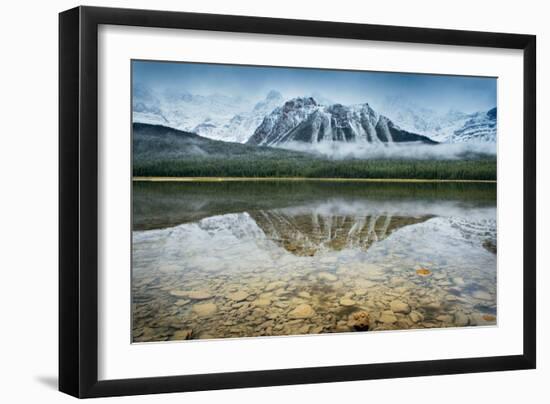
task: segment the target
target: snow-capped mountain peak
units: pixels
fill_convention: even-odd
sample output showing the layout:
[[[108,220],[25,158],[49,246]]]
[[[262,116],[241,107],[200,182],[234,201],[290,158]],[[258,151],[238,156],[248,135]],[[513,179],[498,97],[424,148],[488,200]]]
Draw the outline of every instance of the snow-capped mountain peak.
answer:
[[[193,132],[212,139],[244,143],[251,136],[264,117],[275,108],[283,104],[283,96],[276,90],[270,90],[265,98],[257,102],[250,101],[240,96],[232,96],[216,93],[208,95],[197,95],[183,90],[169,89],[155,91],[143,86],[135,85],[133,89],[133,122],[165,125],[176,129]]]
[[[436,143],[428,138],[402,130],[389,119],[379,114],[366,103],[348,106],[340,104],[324,105],[319,104],[313,97],[298,97],[288,101],[281,107],[277,108],[266,117],[248,141],[249,144],[279,146],[293,142],[311,143],[344,142],[383,143],[419,141],[425,143]]]
[[[497,109],[496,107],[484,112],[479,112],[471,115],[467,121],[463,124],[461,128],[457,129],[453,134],[451,141],[455,143],[461,142],[496,143],[497,129]]]
[[[195,127],[193,131],[203,136],[216,139],[243,143],[247,141],[261,123],[266,115],[283,103],[283,97],[279,92],[272,90],[267,94],[266,98],[256,103],[251,110],[236,114],[225,124],[218,126],[212,126],[208,128],[200,127]]]
[[[286,100],[278,90],[271,90],[260,100],[252,100],[218,93],[199,95],[176,89],[152,90],[144,86],[134,85],[132,104],[134,122],[162,125],[194,133],[216,140],[263,145],[276,145],[281,143],[297,141],[311,143],[334,141],[363,141],[367,143],[390,143],[394,141],[449,142],[496,142],[496,109],[474,113],[465,113],[455,109],[439,112],[398,97],[387,97],[373,107],[369,104],[343,105],[332,101],[318,93],[313,96],[301,96]]]
[[[472,132],[475,126],[473,122],[467,123],[472,119],[476,120],[482,119],[487,113],[487,111],[472,113],[468,113],[455,109],[451,109],[445,112],[441,112],[428,108],[420,106],[409,100],[396,97],[386,97],[377,105],[380,111],[403,129],[427,136],[434,140],[443,142],[479,141],[492,142],[496,142],[496,113],[494,117],[494,125],[486,133],[477,135]],[[465,125],[469,128],[465,130]]]

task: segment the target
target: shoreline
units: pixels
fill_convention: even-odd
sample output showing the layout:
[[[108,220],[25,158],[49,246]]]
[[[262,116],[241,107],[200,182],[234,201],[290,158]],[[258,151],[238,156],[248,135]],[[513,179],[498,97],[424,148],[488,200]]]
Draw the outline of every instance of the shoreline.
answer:
[[[371,183],[378,182],[401,183],[492,183],[496,184],[498,180],[465,180],[443,179],[411,179],[389,178],[332,178],[288,177],[167,177],[145,176],[136,176],[132,177],[132,182],[240,182],[257,182],[280,181],[300,181],[323,182],[360,182]]]

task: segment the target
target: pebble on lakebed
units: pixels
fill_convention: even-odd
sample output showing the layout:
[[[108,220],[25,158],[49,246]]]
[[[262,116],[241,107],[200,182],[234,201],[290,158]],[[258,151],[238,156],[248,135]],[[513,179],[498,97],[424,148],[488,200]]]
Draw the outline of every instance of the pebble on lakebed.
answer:
[[[496,293],[492,277],[466,269],[457,270],[450,265],[410,260],[397,267],[388,263],[356,263],[352,262],[321,264],[314,258],[314,268],[308,265],[294,266],[283,261],[269,273],[259,269],[221,275],[214,274],[195,279],[196,273],[169,273],[158,286],[155,274],[138,273],[142,277],[135,287],[133,339],[137,342],[197,339],[355,332],[471,326],[490,326],[496,324]],[[484,250],[483,257],[490,257]]]
[[[256,306],[263,307],[269,306],[271,303],[271,299],[266,297],[267,298],[261,298],[257,299],[252,303]]]
[[[368,331],[370,324],[370,316],[368,312],[364,311],[359,311],[351,314],[348,319],[348,326],[358,331]]]
[[[379,320],[380,322],[388,324],[392,324],[396,322],[397,320],[396,316],[394,314],[391,310],[387,310],[387,311],[382,312],[380,317]]]
[[[173,334],[171,339],[176,340],[188,340],[192,338],[192,330],[190,329],[186,329],[188,330],[179,330],[175,332]]]
[[[192,300],[204,300],[211,299],[213,296],[209,292],[201,290],[191,291],[177,290],[173,290],[169,292],[171,293],[170,294],[175,297],[185,297]]]
[[[202,316],[208,316],[214,314],[217,310],[217,306],[213,303],[200,303],[193,306],[193,310],[197,315]]]
[[[293,310],[289,313],[289,318],[299,319],[303,319],[312,317],[316,314],[312,307],[308,304],[300,304]]]
[[[390,307],[391,309],[394,313],[398,313],[407,314],[411,312],[411,308],[408,304],[398,300],[395,300],[390,303]]]
[[[245,300],[249,297],[249,294],[243,291],[239,291],[237,292],[228,294],[227,297],[229,299],[238,302]]]
[[[482,290],[478,290],[473,292],[472,296],[477,299],[482,300],[488,300],[486,301],[492,300],[492,296],[487,292]]]
[[[187,296],[189,299],[196,300],[204,300],[211,299],[213,296],[209,292],[201,290],[196,290],[198,291],[192,291],[188,292]]]
[[[349,298],[343,298],[339,300],[340,305],[348,307],[356,305],[356,302],[353,300]]]

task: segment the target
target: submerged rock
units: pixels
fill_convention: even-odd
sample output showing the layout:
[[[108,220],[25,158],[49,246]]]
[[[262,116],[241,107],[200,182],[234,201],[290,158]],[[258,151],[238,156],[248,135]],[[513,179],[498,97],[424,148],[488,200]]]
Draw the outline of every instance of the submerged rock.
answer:
[[[186,297],[188,296],[188,292],[180,290],[172,290],[171,292],[170,290],[170,295],[174,296],[175,297]]]
[[[193,306],[193,310],[197,315],[202,316],[209,316],[217,312],[217,306],[213,303],[199,303],[201,304],[196,304]]]
[[[452,280],[453,283],[458,286],[464,286],[465,284],[464,279],[461,277],[453,277]]]
[[[348,326],[358,331],[368,331],[370,324],[370,317],[368,312],[364,311],[359,311],[351,314],[348,318]]]
[[[243,291],[237,291],[239,292],[232,293],[227,295],[227,298],[234,301],[239,302],[245,300],[249,297],[249,294]]]
[[[173,333],[172,339],[177,340],[188,340],[192,338],[192,329],[188,329],[184,330],[179,330]]]
[[[424,321],[424,317],[420,312],[416,311],[411,311],[409,314],[409,316],[410,320],[414,323],[416,323]]]
[[[394,313],[398,313],[407,314],[411,312],[411,308],[410,307],[407,303],[397,300],[393,300],[390,304],[391,309]]]
[[[432,301],[430,302],[422,303],[421,307],[429,311],[439,311],[441,308],[441,303],[436,301]]]
[[[275,281],[266,285],[265,289],[263,289],[267,292],[274,291],[272,290],[278,289],[286,285],[286,282],[280,281]]]
[[[385,311],[381,313],[379,320],[379,321],[386,324],[392,324],[396,322],[398,320],[392,311]]]
[[[431,271],[425,268],[421,268],[416,270],[416,274],[420,276],[429,276],[431,273]]]
[[[343,298],[339,300],[340,305],[348,307],[353,306],[357,303],[353,300],[349,298]]]
[[[474,292],[473,292],[472,296],[477,299],[482,300],[486,300],[488,301],[493,300],[492,295],[487,292],[482,290],[478,290]]]
[[[309,318],[315,315],[315,312],[311,306],[307,304],[300,304],[293,310],[289,313],[289,318],[300,319]]]
[[[196,300],[205,300],[209,299],[213,297],[209,292],[201,290],[195,290],[197,291],[193,291],[187,292],[187,296],[189,299]]]
[[[269,298],[263,297],[265,298],[260,298],[253,301],[253,304],[256,306],[262,307],[269,306],[271,303],[271,299]]]
[[[451,315],[442,314],[442,315],[437,316],[436,319],[438,321],[445,322],[443,323],[448,323],[452,322],[453,318]]]
[[[454,321],[455,325],[460,326],[467,326],[469,322],[469,318],[462,312],[456,312],[454,316]]]

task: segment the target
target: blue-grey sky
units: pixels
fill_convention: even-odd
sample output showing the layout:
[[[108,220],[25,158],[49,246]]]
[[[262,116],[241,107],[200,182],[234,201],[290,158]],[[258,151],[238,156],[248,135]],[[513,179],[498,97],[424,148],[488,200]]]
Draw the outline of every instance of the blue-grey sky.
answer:
[[[277,90],[287,98],[306,95],[319,94],[335,102],[349,104],[369,102],[375,106],[386,97],[401,99],[419,106],[441,111],[452,109],[468,112],[486,110],[496,106],[497,80],[494,78],[425,74],[395,73],[293,68],[207,64],[174,62],[132,61],[133,85],[158,90],[168,89],[202,95],[221,94],[232,96],[240,96],[253,100],[260,99],[271,90]]]

